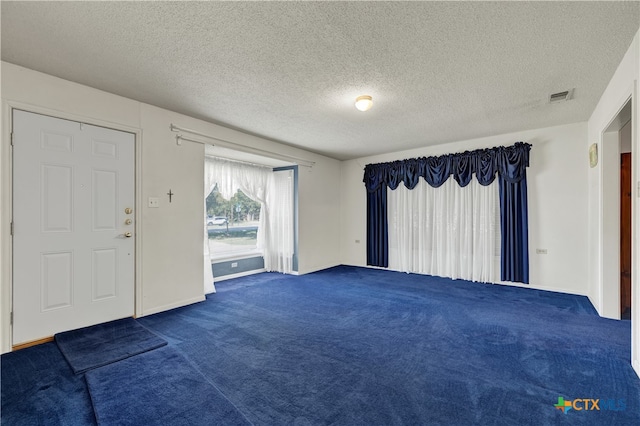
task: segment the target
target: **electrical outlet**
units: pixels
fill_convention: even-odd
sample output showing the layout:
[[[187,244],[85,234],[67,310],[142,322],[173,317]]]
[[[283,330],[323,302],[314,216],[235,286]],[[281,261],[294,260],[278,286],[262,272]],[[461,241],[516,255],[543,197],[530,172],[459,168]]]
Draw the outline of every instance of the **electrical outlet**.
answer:
[[[238,267],[238,263],[236,262],[232,262],[231,264],[231,268],[235,268]]]
[[[159,198],[155,197],[149,197],[148,200],[148,207],[151,208],[159,208]]]
[[[547,254],[547,249],[536,249],[536,254]]]

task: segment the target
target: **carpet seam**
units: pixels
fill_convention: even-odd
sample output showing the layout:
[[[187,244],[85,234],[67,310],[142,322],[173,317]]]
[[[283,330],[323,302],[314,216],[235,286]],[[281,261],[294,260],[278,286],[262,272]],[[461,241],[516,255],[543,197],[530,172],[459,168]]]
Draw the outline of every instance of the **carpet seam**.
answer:
[[[253,422],[249,420],[245,414],[235,403],[231,401],[223,391],[201,371],[199,367],[181,350],[177,346],[173,346],[180,354],[195,370],[199,374],[215,389],[223,396],[225,400],[229,402],[243,417],[247,422],[253,426],[256,426]]]

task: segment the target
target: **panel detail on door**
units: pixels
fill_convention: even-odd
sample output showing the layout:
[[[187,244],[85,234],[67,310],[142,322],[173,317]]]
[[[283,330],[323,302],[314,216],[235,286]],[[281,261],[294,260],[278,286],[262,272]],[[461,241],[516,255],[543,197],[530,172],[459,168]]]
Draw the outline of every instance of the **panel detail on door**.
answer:
[[[73,189],[72,185],[73,177],[73,171],[72,167],[68,166],[49,164],[42,164],[41,169],[41,228],[42,232],[71,232],[73,220]]]
[[[44,132],[44,130],[41,134],[41,149],[45,150],[67,152],[73,152],[73,138],[71,135],[51,133],[52,132]]]
[[[112,230],[116,230],[117,205],[118,189],[117,175],[114,171],[96,170],[92,170],[92,191],[93,229],[97,231]]]
[[[73,252],[57,252],[55,253],[41,253],[41,278],[40,282],[41,292],[41,308],[42,312],[57,309],[69,307],[73,305]]]
[[[108,298],[116,297],[117,286],[116,276],[117,278],[117,249],[112,248],[106,249],[94,249],[92,255],[92,281],[93,295],[92,299],[94,302]]]
[[[96,140],[92,140],[92,151],[93,155],[97,157],[110,158],[116,159],[118,157],[117,152],[117,145],[111,142]]]

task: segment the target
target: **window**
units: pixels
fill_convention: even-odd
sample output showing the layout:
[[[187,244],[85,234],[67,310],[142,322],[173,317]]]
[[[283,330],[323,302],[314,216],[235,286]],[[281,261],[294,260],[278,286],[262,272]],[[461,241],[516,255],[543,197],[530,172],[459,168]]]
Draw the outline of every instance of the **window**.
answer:
[[[260,203],[251,199],[239,189],[230,199],[224,199],[220,193],[216,184],[213,190],[206,199],[206,210],[207,214],[206,221],[208,237],[209,249],[212,258],[243,252],[253,251],[257,250],[257,237],[260,221],[261,207]]]
[[[263,255],[265,270],[286,273],[297,271],[297,166],[269,167],[247,162],[228,160],[213,156],[205,155],[204,164],[203,224],[204,288],[205,293],[215,292],[214,280],[211,265],[217,261],[230,260]]]
[[[254,253],[263,255],[264,267],[267,271],[290,273],[295,269],[296,261],[295,249],[296,229],[294,207],[297,170],[296,166],[275,168],[205,156],[204,227],[204,250],[205,264],[210,264],[212,259],[232,258]],[[213,278],[205,266],[205,291],[215,291],[211,285]]]

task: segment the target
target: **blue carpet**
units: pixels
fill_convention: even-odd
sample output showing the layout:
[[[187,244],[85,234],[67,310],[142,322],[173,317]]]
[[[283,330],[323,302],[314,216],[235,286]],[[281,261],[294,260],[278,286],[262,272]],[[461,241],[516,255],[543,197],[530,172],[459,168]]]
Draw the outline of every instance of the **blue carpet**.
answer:
[[[599,319],[586,297],[352,267],[339,267],[300,277],[264,274],[217,283],[217,292],[204,303],[140,319],[142,323],[164,337],[201,370],[254,424],[343,425],[441,424],[446,425],[491,425],[640,424],[640,382],[630,366],[630,322]],[[600,410],[570,410],[565,414],[554,407],[559,398],[614,400],[612,406],[599,405]]]
[[[170,347],[164,347],[115,363],[89,371],[85,374],[98,424],[102,426],[179,425],[189,426],[232,425],[250,425],[245,417],[201,374],[177,351]]]
[[[55,341],[70,365],[73,371],[77,374],[118,361],[165,345],[168,343],[136,322],[132,317],[106,323],[61,333],[55,335]]]
[[[1,426],[50,425],[81,425],[88,426],[96,424],[90,399],[83,376],[74,374],[55,343],[52,342],[1,355],[0,361],[1,369],[1,415],[0,422]]]
[[[140,323],[159,334],[255,425],[295,424],[300,425],[403,425],[640,425],[640,382],[630,366],[630,322],[599,319],[586,297],[352,267],[339,267],[299,277],[268,273],[217,283],[217,292],[202,303],[139,319]],[[48,344],[2,355],[2,425],[92,425],[95,421],[82,376],[75,376],[54,344]],[[560,396],[567,400],[599,398],[599,411],[573,409],[564,414],[554,407]],[[127,400],[143,397],[128,391],[105,396]]]

